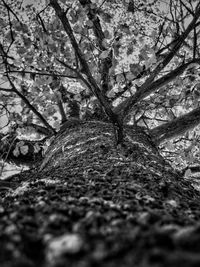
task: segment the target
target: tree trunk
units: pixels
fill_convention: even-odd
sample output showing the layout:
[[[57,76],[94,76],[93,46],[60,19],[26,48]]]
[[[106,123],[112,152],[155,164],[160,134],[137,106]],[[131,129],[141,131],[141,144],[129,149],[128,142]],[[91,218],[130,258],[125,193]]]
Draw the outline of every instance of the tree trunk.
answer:
[[[2,196],[0,203],[0,237],[2,244],[0,258],[1,266],[64,266],[157,266],[200,266],[200,257],[198,253],[200,241],[199,227],[197,223],[200,213],[200,194],[189,182],[183,179],[165,160],[160,154],[149,135],[144,132],[142,128],[129,126],[124,127],[124,143],[117,146],[116,141],[115,131],[112,125],[104,122],[81,122],[76,120],[67,123],[52,142],[38,171],[29,171],[13,177],[13,181],[18,185],[13,190],[0,192]]]

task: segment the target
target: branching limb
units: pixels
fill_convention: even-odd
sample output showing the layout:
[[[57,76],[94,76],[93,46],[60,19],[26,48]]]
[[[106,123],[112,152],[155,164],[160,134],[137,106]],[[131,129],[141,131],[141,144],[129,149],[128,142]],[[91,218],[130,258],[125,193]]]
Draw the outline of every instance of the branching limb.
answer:
[[[7,89],[10,91],[12,90],[12,92],[16,93],[24,102],[27,106],[38,118],[47,128],[52,134],[56,134],[56,132],[53,128],[45,119],[40,112],[37,111],[37,110],[29,101],[23,94],[18,91],[12,80],[9,75],[10,70],[9,65],[7,59],[7,54],[4,50],[2,45],[0,45],[1,51],[1,53],[4,58],[3,62],[5,66],[5,70],[6,76],[11,86],[11,89]],[[5,91],[4,88],[1,89],[4,91]]]
[[[90,70],[89,66],[83,55],[81,50],[76,40],[74,35],[70,24],[66,16],[66,12],[61,8],[57,1],[58,0],[50,0],[50,4],[53,8],[54,9],[56,14],[59,18],[70,40],[74,50],[79,60],[82,69],[87,78],[89,84],[92,91],[99,101],[100,103],[103,107],[105,111],[105,112],[112,122],[118,129],[118,133],[120,133],[118,137],[121,139],[122,137],[122,125],[118,117],[112,110],[109,103],[105,98],[102,93],[96,81],[93,77]]]
[[[158,144],[159,144],[167,139],[171,139],[172,138],[183,134],[187,131],[194,128],[195,126],[199,125],[200,121],[200,108],[198,108],[184,115],[177,118],[172,121],[161,125],[155,128],[150,131],[150,134],[153,138],[155,143]]]
[[[7,54],[8,53],[11,47],[15,40],[14,37],[12,26],[11,17],[14,16],[19,23],[20,21],[16,14],[15,13],[6,2],[7,1],[2,0],[4,6],[7,10],[8,18],[10,33],[11,38],[11,42],[7,50]]]
[[[144,87],[145,88],[142,87],[131,97],[128,98],[117,106],[114,111],[121,116],[123,116],[123,112],[126,111],[128,111],[139,101],[143,99],[152,93],[156,90],[167,84],[172,81],[178,76],[182,74],[187,68],[190,64],[195,63],[200,64],[200,57],[199,59],[195,59],[189,62],[178,67],[174,70],[155,81],[148,86]],[[125,112],[125,116],[126,115],[128,114]],[[126,106],[127,108],[127,109],[125,108]]]
[[[196,23],[200,16],[200,4],[197,8],[192,20],[184,32],[177,38],[177,42],[174,44],[173,48],[165,58],[156,68],[154,71],[154,78],[161,70],[161,69],[165,68],[167,65],[175,55],[178,51],[182,45],[184,41],[192,30],[196,27]]]
[[[20,21],[15,12],[13,12],[13,11],[10,7],[6,2],[7,1],[2,0],[3,4],[6,8],[8,11],[9,12],[11,12],[14,17],[15,17],[18,22],[20,22]]]
[[[29,127],[33,128],[35,132],[41,135],[43,135],[47,137],[51,136],[52,134],[51,130],[50,132],[49,129],[40,125],[32,123],[27,123],[27,122],[23,124],[23,128],[26,128],[26,126]]]
[[[13,91],[14,92],[19,96],[30,109],[49,130],[52,134],[55,134],[56,133],[54,129],[52,127],[45,119],[40,112],[37,111],[37,110],[29,101],[23,94],[19,92],[10,78],[8,74],[7,77],[9,81]]]
[[[79,0],[79,1],[83,7],[87,6],[88,8],[88,10],[87,15],[89,20],[92,21],[92,27],[94,34],[96,38],[97,44],[98,46],[101,51],[104,51],[108,48],[106,48],[104,43],[105,37],[105,35],[102,28],[99,17],[98,17],[97,13],[99,9],[97,8],[95,9],[90,7],[91,3],[91,0]],[[101,82],[102,92],[105,98],[106,98],[106,94],[109,90],[109,70],[112,66],[113,53],[111,49],[106,58],[100,60],[99,69],[101,76]]]
[[[120,113],[122,117],[126,117],[131,110],[134,104],[151,93],[152,92],[151,88],[154,88],[155,82],[153,82],[155,78],[160,72],[161,70],[165,68],[175,55],[178,51],[189,34],[196,26],[196,23],[200,16],[200,4],[198,4],[194,15],[192,20],[184,32],[178,37],[176,42],[171,50],[166,56],[160,64],[156,67],[152,73],[146,80],[142,86],[139,89],[135,95],[122,102],[117,109],[117,113],[121,112]]]
[[[192,9],[189,8],[184,2],[185,1],[180,0],[182,6],[184,6],[184,7],[188,12],[194,16],[195,15]]]
[[[98,46],[101,51],[106,51],[107,49],[104,43],[105,39],[105,35],[101,25],[100,20],[97,14],[99,9],[98,8],[94,9],[90,7],[91,1],[92,0],[79,0],[79,1],[83,7],[88,6],[88,14],[87,12],[88,19],[92,21],[92,28],[97,41]],[[106,94],[109,90],[109,78],[110,78],[109,74],[109,70],[112,66],[113,54],[112,48],[108,53],[107,57],[99,60],[99,69],[101,76],[101,86],[102,92],[105,98],[106,98]]]

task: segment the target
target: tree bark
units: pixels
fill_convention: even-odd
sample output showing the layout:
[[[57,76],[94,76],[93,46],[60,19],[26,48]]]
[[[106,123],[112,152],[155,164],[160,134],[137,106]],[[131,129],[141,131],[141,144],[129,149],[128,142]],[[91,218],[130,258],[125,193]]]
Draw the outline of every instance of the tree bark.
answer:
[[[81,122],[76,120],[69,123],[63,127],[52,142],[39,169],[30,171],[14,176],[12,181],[15,185],[12,190],[8,191],[4,188],[0,193],[1,197],[0,202],[0,230],[0,237],[2,245],[0,259],[2,266],[49,266],[53,267],[62,266],[128,266],[177,266],[184,261],[185,266],[198,266],[200,259],[194,245],[189,250],[186,243],[189,239],[199,244],[200,239],[197,223],[200,217],[200,195],[198,191],[165,161],[152,141],[149,135],[144,132],[142,128],[129,126],[124,127],[124,143],[116,146],[115,133],[112,124],[98,121]],[[184,235],[189,232],[190,236]]]
[[[150,132],[151,136],[152,136],[155,143],[159,144],[164,141],[181,135],[194,128],[194,127],[199,125],[200,119],[200,109],[199,107],[195,109],[171,121],[167,123],[165,123],[157,127],[153,128]]]

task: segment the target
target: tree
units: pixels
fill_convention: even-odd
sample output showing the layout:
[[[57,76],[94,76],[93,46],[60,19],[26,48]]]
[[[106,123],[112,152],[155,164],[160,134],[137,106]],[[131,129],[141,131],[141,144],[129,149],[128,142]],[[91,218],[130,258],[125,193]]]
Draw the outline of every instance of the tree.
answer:
[[[2,190],[1,211],[3,218],[1,225],[5,232],[1,234],[3,242],[1,260],[5,266],[13,266],[14,262],[20,266],[33,266],[37,265],[52,266],[64,266],[68,263],[73,266],[91,266],[95,264],[102,266],[132,266],[133,261],[137,266],[176,266],[180,264],[187,266],[198,266],[200,260],[191,244],[198,244],[199,193],[160,153],[164,141],[179,136],[173,143],[177,151],[182,147],[182,159],[190,162],[196,160],[193,155],[198,143],[198,128],[194,129],[199,124],[198,83],[199,50],[198,46],[200,7],[199,1],[172,1],[168,4],[158,1],[93,1],[89,0],[40,2],[26,6],[26,2],[7,2],[2,0],[1,11],[3,19],[1,32],[5,37],[0,44],[2,79],[1,93],[2,115],[6,114],[7,121],[6,134],[2,130],[0,147],[3,161],[32,165],[32,169],[1,183]],[[167,143],[164,148],[169,150],[173,144]],[[192,141],[187,148],[183,148],[185,142]]]
[[[177,0],[173,3],[166,4],[161,1],[94,1],[63,1],[59,2],[53,1],[32,4],[9,2],[2,1],[1,10],[2,16],[1,23],[2,27],[1,35],[5,37],[1,42],[1,115],[3,119],[1,132],[1,152],[3,160],[32,165],[36,160],[41,159],[46,140],[55,135],[63,123],[71,117],[78,117],[83,120],[97,120],[110,121],[115,128],[117,141],[120,143],[123,138],[123,124],[129,123],[145,127],[157,145],[165,143],[164,150],[179,166],[184,167],[191,162],[198,161],[198,154],[197,150],[199,137],[198,128],[192,129],[199,124],[199,79],[198,75],[199,57],[198,45],[199,27],[199,5],[197,1],[190,2]],[[33,141],[20,140],[31,135],[35,137]],[[181,160],[175,161],[176,154],[180,155]]]

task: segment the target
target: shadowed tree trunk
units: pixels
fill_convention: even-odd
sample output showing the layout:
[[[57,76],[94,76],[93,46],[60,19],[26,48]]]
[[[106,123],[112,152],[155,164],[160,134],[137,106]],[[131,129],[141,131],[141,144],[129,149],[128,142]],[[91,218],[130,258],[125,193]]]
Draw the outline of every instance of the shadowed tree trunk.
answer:
[[[108,123],[93,121],[88,122],[72,121],[65,124],[52,142],[43,161],[37,170],[28,171],[13,177],[14,187],[11,191],[1,190],[0,219],[2,251],[0,255],[1,266],[7,267],[12,266],[94,266],[179,266],[198,266],[200,262],[197,245],[199,249],[200,239],[198,222],[200,213],[200,194],[169,165],[159,153],[150,136],[144,132],[142,128],[130,126],[124,127],[124,143],[117,146],[115,132],[113,126]]]

